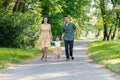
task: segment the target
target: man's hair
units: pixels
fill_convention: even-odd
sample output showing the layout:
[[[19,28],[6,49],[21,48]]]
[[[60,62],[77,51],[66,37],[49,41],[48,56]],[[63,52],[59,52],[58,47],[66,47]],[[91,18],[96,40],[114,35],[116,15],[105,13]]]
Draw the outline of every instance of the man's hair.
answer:
[[[67,16],[67,15],[63,17],[65,18],[66,17],[70,18]]]
[[[70,17],[66,15],[65,17],[64,15],[64,20],[66,16],[67,17],[69,18]]]
[[[69,16],[66,16],[68,15],[64,16],[64,18]]]

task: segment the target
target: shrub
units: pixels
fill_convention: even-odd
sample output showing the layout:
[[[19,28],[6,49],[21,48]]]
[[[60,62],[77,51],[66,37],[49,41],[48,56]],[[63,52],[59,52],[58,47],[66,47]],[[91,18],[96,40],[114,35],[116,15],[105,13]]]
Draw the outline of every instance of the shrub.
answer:
[[[10,13],[12,14],[5,12],[7,11],[1,10],[0,11],[1,15],[0,13],[0,46],[3,47],[17,47],[22,48],[33,47],[36,40],[32,41],[31,42],[30,38],[33,34],[33,32],[35,32],[39,25],[39,22],[41,22],[41,18],[39,14],[29,13],[31,12],[22,13],[18,12],[20,13]]]

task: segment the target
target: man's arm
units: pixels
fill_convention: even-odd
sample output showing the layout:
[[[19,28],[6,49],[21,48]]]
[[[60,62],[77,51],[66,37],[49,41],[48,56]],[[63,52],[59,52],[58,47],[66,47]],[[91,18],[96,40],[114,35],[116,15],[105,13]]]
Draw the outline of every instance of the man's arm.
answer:
[[[65,33],[63,31],[61,39],[63,40]]]
[[[78,40],[78,30],[76,26],[74,25],[76,24],[73,24],[75,32],[76,32],[76,37]]]
[[[61,38],[63,41],[65,33],[65,29],[66,28],[62,27],[62,34]]]
[[[76,33],[76,38],[79,39],[78,34],[78,30],[77,27],[75,31]]]

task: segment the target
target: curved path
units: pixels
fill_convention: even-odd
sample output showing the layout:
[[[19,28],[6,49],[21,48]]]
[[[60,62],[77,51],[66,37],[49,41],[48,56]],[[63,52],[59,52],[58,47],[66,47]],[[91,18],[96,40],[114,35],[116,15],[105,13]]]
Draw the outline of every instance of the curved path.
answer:
[[[30,62],[25,64],[21,64],[10,67],[4,70],[0,71],[0,80],[117,80],[112,77],[115,75],[113,75],[107,70],[101,66],[97,64],[95,64],[92,60],[88,58],[87,53],[88,46],[91,41],[92,40],[82,40],[80,41],[75,43],[74,50],[74,52],[75,60],[71,61],[65,61],[64,54],[64,52],[63,51],[62,57],[60,61],[53,61],[54,56],[53,53],[50,53],[48,56],[48,62],[40,62],[40,59],[38,58],[35,59]]]

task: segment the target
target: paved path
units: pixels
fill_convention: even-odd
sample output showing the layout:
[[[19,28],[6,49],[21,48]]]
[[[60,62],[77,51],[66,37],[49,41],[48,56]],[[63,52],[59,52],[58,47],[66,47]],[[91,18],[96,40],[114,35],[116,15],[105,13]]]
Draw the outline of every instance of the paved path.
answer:
[[[48,57],[49,62],[40,62],[40,59],[38,58],[35,59],[31,62],[26,64],[22,64],[7,68],[7,69],[0,71],[0,80],[117,80],[113,78],[113,74],[112,76],[109,71],[105,69],[101,66],[97,64],[95,64],[92,60],[88,58],[87,53],[87,48],[88,44],[92,41],[88,40],[82,40],[82,41],[75,43],[74,49],[74,53],[75,59],[74,61],[67,61],[66,63],[64,56],[64,51],[61,60],[56,62],[57,61],[53,61],[54,54],[49,54]]]

